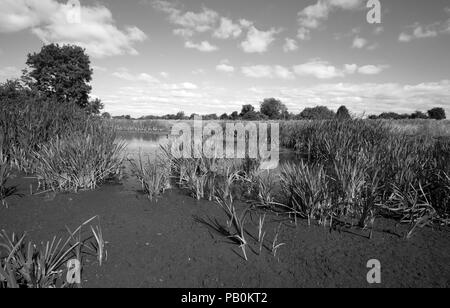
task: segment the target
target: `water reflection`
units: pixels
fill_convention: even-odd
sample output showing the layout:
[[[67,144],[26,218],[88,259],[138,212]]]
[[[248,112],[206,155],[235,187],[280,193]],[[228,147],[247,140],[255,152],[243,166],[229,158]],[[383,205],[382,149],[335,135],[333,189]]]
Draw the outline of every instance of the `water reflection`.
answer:
[[[127,145],[125,152],[126,156],[137,157],[141,152],[145,156],[150,156],[151,158],[155,158],[160,149],[161,145],[166,145],[169,141],[169,135],[167,134],[141,133],[131,132],[119,132],[118,137],[125,141]],[[292,151],[285,149],[280,149],[280,158],[281,162],[292,161],[296,160],[296,157]]]
[[[128,155],[134,156],[139,154],[140,152],[146,155],[155,156],[159,150],[161,145],[163,145],[168,142],[168,135],[166,134],[140,133],[130,132],[119,132],[118,137],[126,142],[127,146],[125,152]]]

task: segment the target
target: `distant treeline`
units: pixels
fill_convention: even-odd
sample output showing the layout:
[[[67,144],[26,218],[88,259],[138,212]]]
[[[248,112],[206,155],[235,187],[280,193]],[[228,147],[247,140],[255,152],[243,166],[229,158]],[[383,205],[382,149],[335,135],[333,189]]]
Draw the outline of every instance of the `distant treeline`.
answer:
[[[244,105],[240,112],[235,111],[230,114],[225,113],[221,115],[213,114],[202,115],[203,120],[244,120],[248,121],[267,120],[325,120],[336,119],[345,120],[353,118],[350,112],[345,106],[341,106],[336,112],[324,106],[319,106],[311,108],[305,108],[301,113],[297,114],[289,112],[287,106],[280,101],[274,98],[268,98],[261,102],[259,111],[252,105]],[[446,119],[445,109],[441,108],[434,108],[425,113],[418,111],[412,114],[383,113],[380,115],[371,115],[368,119],[430,119],[441,120]],[[143,116],[137,120],[193,120],[198,114],[187,115],[182,111],[175,114],[170,114],[162,116]],[[112,118],[117,119],[125,119],[132,120],[133,118],[129,115],[125,115]],[[110,119],[111,115],[105,112],[102,117]]]

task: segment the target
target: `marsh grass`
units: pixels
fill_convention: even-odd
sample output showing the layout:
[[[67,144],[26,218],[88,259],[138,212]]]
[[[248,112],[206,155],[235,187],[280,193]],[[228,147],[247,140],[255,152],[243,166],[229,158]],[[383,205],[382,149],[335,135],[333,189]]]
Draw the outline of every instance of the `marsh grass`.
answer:
[[[7,183],[11,176],[11,169],[10,164],[2,153],[1,146],[0,147],[0,203],[4,206],[8,207],[8,205],[6,199],[12,196],[20,196],[17,191],[17,187],[15,186],[9,186],[8,183]]]
[[[157,200],[170,186],[170,165],[166,164],[168,163],[157,159],[152,161],[148,155],[145,163],[142,157],[142,153],[140,153],[137,161],[133,160],[129,160],[131,167],[131,171],[134,176],[138,179],[141,184],[142,190],[148,197],[152,202],[155,198]]]
[[[432,221],[443,222],[448,221],[449,207],[448,180],[450,149],[450,138],[438,138],[428,133],[411,136],[395,129],[394,124],[389,122],[356,120],[354,121],[289,122],[282,124],[282,141],[284,145],[295,150],[301,162],[286,164],[281,168],[281,176],[282,191],[290,198],[287,202],[286,213],[305,218],[310,222],[317,219],[320,225],[340,221],[366,229],[373,226],[377,216],[386,216],[412,225],[411,230],[416,231],[418,227],[430,225]],[[406,222],[404,217],[410,217]]]
[[[56,137],[47,143],[40,146],[38,150],[33,152],[36,173],[41,189],[45,190],[78,192],[80,190],[92,190],[97,188],[101,184],[108,180],[120,178],[124,159],[123,151],[125,146],[124,142],[116,142],[116,135],[114,130],[109,127],[93,123],[85,128],[83,131],[77,131],[60,138]]]
[[[245,260],[248,261],[247,252],[248,242],[246,238],[247,232],[245,228],[246,221],[249,213],[249,208],[244,209],[241,213],[238,213],[237,207],[236,207],[233,199],[230,195],[228,198],[221,197],[217,197],[216,201],[221,207],[225,213],[227,217],[227,226],[230,234],[228,237],[236,242],[242,250]]]
[[[0,232],[0,288],[61,288],[70,287],[64,276],[67,271],[66,265],[69,260],[75,259],[82,263],[84,257],[90,255],[96,255],[101,266],[105,253],[105,243],[103,239],[101,229],[98,224],[95,228],[90,224],[99,217],[93,217],[82,224],[73,231],[69,230],[69,234],[66,240],[54,238],[51,241],[38,245],[26,240],[26,234],[19,236],[12,234],[10,237],[6,231]],[[86,234],[83,230],[90,225],[94,236]]]

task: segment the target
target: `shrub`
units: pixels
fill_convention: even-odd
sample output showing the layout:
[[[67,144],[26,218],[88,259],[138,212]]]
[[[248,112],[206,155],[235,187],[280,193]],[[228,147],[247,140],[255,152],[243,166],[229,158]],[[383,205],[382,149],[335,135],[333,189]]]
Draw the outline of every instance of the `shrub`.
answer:
[[[428,116],[432,119],[438,120],[442,120],[446,119],[446,114],[444,109],[442,108],[434,108],[428,111]]]

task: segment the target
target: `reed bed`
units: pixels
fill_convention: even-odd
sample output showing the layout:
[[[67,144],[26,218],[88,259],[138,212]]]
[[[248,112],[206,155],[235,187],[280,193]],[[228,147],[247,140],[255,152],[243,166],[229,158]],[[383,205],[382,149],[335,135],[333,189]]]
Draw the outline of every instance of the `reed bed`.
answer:
[[[99,184],[103,183],[108,180],[120,178],[124,159],[123,151],[125,147],[124,142],[116,142],[116,133],[108,126],[94,122],[88,124],[86,128],[82,131],[77,131],[68,134],[63,137],[57,137],[45,144],[41,145],[37,151],[33,151],[33,155],[35,167],[35,173],[38,179],[41,189],[45,190],[78,192],[80,190],[92,190],[97,188]]]
[[[15,234],[9,235],[4,229],[0,234],[0,288],[59,288],[74,287],[67,280],[67,265],[69,260],[78,260],[81,266],[83,266],[83,261],[86,256],[95,256],[100,266],[106,260],[107,254],[101,228],[98,224],[94,226],[91,224],[99,217],[93,217],[82,224],[73,231],[68,230],[68,235],[65,240],[54,237],[51,241],[37,245],[32,242],[26,240],[26,234],[19,236]]]
[[[424,135],[413,136],[393,131],[392,127],[381,121],[356,121],[332,121],[300,123],[296,128],[294,123],[288,123],[284,129],[293,132],[290,136],[284,135],[283,141],[285,146],[292,148],[298,155],[300,162],[296,164],[290,164],[282,166],[282,181],[283,191],[288,194],[287,211],[320,223],[333,225],[333,221],[342,221],[365,228],[373,224],[376,217],[385,216],[413,224],[412,230],[415,231],[417,222],[422,227],[437,222],[447,222],[450,211],[450,197],[446,180],[449,171],[450,143],[448,139]]]

